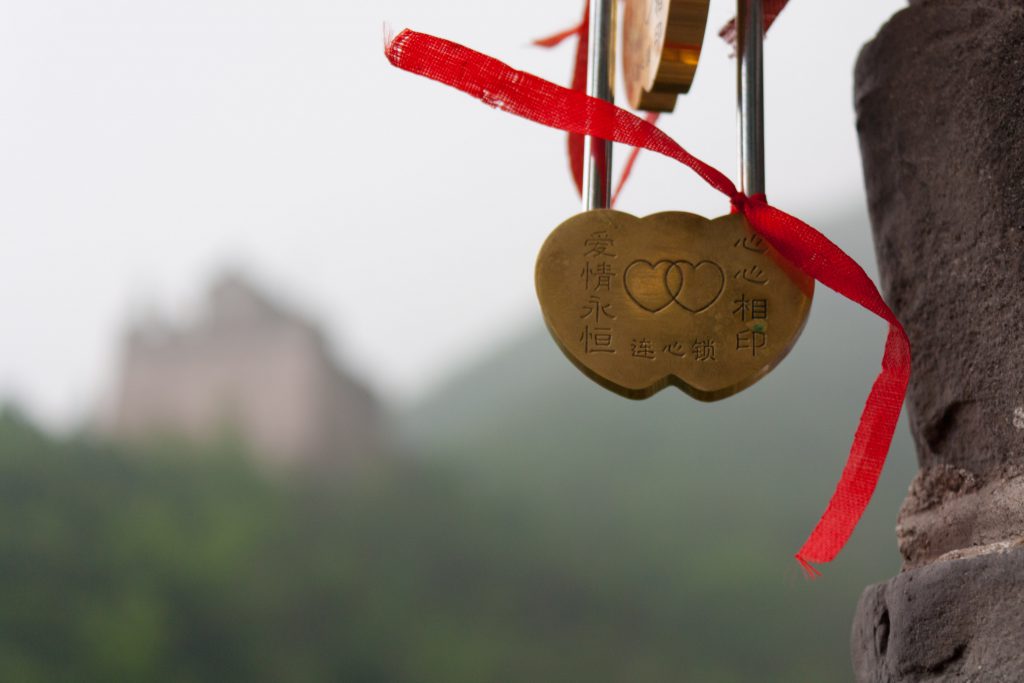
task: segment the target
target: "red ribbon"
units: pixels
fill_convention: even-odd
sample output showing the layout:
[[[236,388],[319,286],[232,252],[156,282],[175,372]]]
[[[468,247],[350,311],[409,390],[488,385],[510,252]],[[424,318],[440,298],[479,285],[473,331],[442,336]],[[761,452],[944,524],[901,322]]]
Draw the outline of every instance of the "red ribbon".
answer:
[[[868,504],[881,473],[909,381],[911,358],[909,341],[901,325],[861,267],[833,243],[808,224],[768,204],[763,196],[747,197],[721,172],[692,155],[656,126],[612,104],[557,85],[458,44],[406,29],[386,45],[385,54],[394,66],[456,88],[493,107],[541,124],[579,135],[587,135],[657,152],[683,163],[730,199],[733,209],[743,213],[750,225],[800,270],[890,323],[881,370],[870,392],[843,473],[826,511],[796,557],[810,576],[818,573],[811,563],[830,562],[844,546]]]

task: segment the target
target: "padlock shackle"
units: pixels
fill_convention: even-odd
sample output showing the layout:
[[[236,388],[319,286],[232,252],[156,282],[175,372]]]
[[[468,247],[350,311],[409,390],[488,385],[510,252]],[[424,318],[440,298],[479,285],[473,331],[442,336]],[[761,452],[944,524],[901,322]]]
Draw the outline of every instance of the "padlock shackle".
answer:
[[[737,68],[737,102],[739,131],[740,188],[746,195],[763,194],[765,190],[763,41],[764,33],[764,16],[762,0],[737,0],[737,27],[736,46]]]
[[[589,95],[609,102],[613,101],[612,83],[613,75],[614,16],[616,0],[589,0],[589,31],[586,90]],[[583,210],[610,208],[612,184],[612,142],[587,136],[584,140],[583,198]]]
[[[763,0],[737,0],[737,31],[736,46],[737,68],[737,109],[739,134],[740,188],[748,195],[765,193],[763,41],[764,33]],[[587,66],[587,94],[609,102],[613,101],[612,83],[615,0],[590,0]],[[584,138],[583,210],[609,208],[612,188],[612,142],[588,137]]]

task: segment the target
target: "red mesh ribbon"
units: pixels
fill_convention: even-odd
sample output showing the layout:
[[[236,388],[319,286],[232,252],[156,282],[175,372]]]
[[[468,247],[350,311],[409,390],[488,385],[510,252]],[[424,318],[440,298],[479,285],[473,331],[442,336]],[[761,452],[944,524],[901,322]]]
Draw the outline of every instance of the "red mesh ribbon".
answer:
[[[810,563],[830,562],[844,546],[870,500],[880,475],[904,398],[911,367],[910,345],[904,330],[861,267],[833,243],[809,225],[768,204],[763,196],[746,197],[723,173],[693,156],[656,126],[612,104],[557,85],[452,42],[406,29],[385,46],[386,56],[393,65],[456,88],[493,107],[551,127],[580,135],[589,135],[657,152],[683,163],[730,199],[734,210],[742,212],[751,226],[800,270],[887,321],[889,329],[881,371],[870,392],[842,475],[827,509],[796,557],[808,574],[818,573]]]

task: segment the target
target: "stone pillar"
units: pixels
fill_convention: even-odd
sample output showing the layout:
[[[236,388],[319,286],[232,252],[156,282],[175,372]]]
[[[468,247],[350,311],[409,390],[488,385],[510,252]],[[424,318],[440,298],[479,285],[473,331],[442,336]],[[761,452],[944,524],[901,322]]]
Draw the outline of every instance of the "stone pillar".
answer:
[[[901,575],[865,590],[853,624],[852,653],[857,680],[864,683],[935,681],[1024,681],[1024,222],[1024,0],[911,0],[909,7],[895,15],[861,53],[856,69],[856,108],[869,205],[884,294],[907,329],[913,346],[914,366],[907,407],[921,467],[898,516],[897,539],[905,563]]]

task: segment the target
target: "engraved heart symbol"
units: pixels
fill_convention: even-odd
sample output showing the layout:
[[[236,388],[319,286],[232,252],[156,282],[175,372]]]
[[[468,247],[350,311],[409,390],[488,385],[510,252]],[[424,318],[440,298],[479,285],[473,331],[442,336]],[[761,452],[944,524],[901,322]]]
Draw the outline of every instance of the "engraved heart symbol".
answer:
[[[556,342],[571,361],[596,382],[629,398],[646,398],[670,383],[701,400],[716,400],[739,391],[757,381],[780,362],[798,338],[809,311],[814,281],[794,268],[751,230],[740,213],[712,220],[691,214],[670,211],[641,219],[612,209],[578,214],[555,229],[542,247],[537,263],[536,284],[544,318]]]
[[[664,260],[654,263],[641,259],[629,264],[624,275],[624,287],[633,301],[646,310],[653,313],[663,310],[674,302],[687,311],[698,313],[705,310],[715,303],[724,289],[725,277],[721,267],[712,261],[701,261],[695,264],[685,260],[672,261]]]
[[[716,302],[724,289],[725,283],[725,276],[721,267],[716,263],[706,260],[693,264],[688,261],[676,261],[674,265],[682,274],[683,285],[676,297],[676,302],[682,307],[690,312],[697,313],[704,311]]]
[[[648,311],[654,313],[662,310],[676,301],[683,283],[682,273],[673,261],[663,260],[653,264],[642,259],[629,264],[624,274],[624,286],[627,293],[636,304]]]

